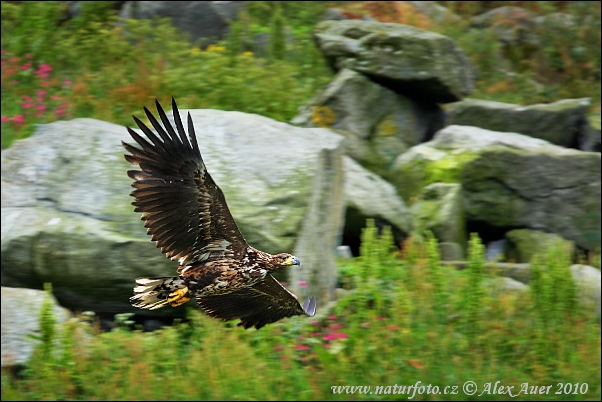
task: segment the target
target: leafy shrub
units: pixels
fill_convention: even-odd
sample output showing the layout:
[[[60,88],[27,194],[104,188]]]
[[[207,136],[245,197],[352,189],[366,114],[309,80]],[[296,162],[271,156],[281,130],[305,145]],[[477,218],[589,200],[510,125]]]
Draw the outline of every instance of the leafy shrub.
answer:
[[[83,2],[78,16],[60,23],[67,2],[26,2],[17,4],[2,2],[2,44],[3,48],[2,95],[2,148],[8,147],[14,139],[25,137],[35,130],[35,124],[73,117],[91,117],[125,125],[131,124],[131,114],[138,112],[143,105],[151,106],[155,98],[166,103],[174,95],[182,108],[209,108],[256,113],[282,121],[290,120],[297,112],[298,107],[308,100],[331,76],[308,34],[309,28],[296,36],[294,45],[285,47],[282,36],[284,20],[275,18],[273,26],[278,28],[273,43],[272,58],[264,59],[248,51],[239,52],[241,37],[247,35],[242,26],[225,41],[203,50],[190,45],[189,38],[173,27],[168,19],[118,21],[111,8],[113,2]],[[42,89],[52,96],[59,96],[55,104],[40,105],[45,108],[42,116],[30,116],[22,109],[23,97],[33,98]],[[41,82],[34,73],[38,68],[49,68],[51,84]]]

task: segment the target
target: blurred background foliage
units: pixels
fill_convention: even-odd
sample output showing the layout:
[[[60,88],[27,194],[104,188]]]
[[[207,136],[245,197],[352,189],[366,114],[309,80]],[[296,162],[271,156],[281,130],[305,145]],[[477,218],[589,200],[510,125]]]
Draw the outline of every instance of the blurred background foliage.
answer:
[[[592,97],[594,110],[600,109],[600,2],[576,2],[556,1],[534,2],[509,1],[491,2],[440,2],[461,18],[435,23],[403,2],[274,2],[250,1],[232,25],[228,37],[220,42],[203,49],[171,25],[169,19],[139,20],[119,20],[112,1],[80,2],[77,16],[67,17],[68,1],[7,2],[2,1],[2,148],[7,148],[15,139],[29,136],[38,124],[61,119],[89,117],[125,125],[131,124],[130,115],[151,104],[155,98],[165,103],[175,96],[182,108],[209,108],[256,113],[282,121],[289,121],[298,109],[333,78],[311,37],[311,31],[328,7],[336,6],[349,18],[370,18],[381,21],[406,23],[451,36],[468,55],[478,71],[477,89],[470,97],[522,104],[555,101],[562,98]],[[538,29],[539,45],[505,46],[487,30],[470,28],[470,17],[500,6],[520,6],[541,14],[564,12],[572,16],[574,23],[563,29]],[[255,54],[257,35],[267,34],[268,46]]]

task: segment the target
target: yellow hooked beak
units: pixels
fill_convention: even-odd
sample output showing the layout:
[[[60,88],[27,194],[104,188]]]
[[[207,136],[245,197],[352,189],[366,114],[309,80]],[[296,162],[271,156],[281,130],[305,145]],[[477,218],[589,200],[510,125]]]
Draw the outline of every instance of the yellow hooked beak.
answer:
[[[289,257],[285,260],[285,265],[289,266],[296,265],[300,265],[300,262],[298,258],[293,256]]]

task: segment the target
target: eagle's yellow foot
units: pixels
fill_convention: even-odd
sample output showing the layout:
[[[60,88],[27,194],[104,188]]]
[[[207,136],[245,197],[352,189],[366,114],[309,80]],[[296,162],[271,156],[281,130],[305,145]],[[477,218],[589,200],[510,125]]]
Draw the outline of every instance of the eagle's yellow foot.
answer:
[[[169,294],[168,301],[169,302],[171,303],[172,307],[176,307],[181,305],[185,303],[191,299],[187,296],[188,292],[188,287],[183,287],[185,288],[175,290],[175,291]]]

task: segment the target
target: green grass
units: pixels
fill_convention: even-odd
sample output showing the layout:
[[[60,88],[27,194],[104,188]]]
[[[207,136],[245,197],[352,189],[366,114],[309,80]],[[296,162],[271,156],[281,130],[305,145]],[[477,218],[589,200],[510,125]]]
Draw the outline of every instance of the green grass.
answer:
[[[108,333],[99,333],[86,324],[68,323],[57,331],[48,318],[44,319],[40,345],[18,379],[8,372],[2,375],[2,400],[128,400],[132,399],[181,400],[203,399],[266,400],[369,400],[408,399],[408,395],[392,394],[395,385],[431,384],[443,392],[446,386],[459,386],[456,395],[415,395],[415,400],[471,400],[461,389],[465,382],[474,381],[482,391],[487,383],[514,386],[514,395],[527,383],[531,386],[553,386],[546,395],[521,394],[516,400],[600,400],[600,333],[599,318],[575,305],[575,288],[568,270],[569,257],[561,247],[553,248],[533,262],[538,266],[530,291],[525,293],[492,292],[493,278],[484,272],[483,248],[477,236],[471,236],[469,267],[463,271],[452,271],[440,265],[435,239],[428,232],[425,240],[409,240],[401,253],[392,251],[390,231],[380,236],[371,221],[363,234],[361,257],[341,263],[341,283],[350,293],[338,303],[331,315],[318,321],[297,316],[257,330],[243,330],[233,322],[223,323],[205,316],[192,307],[188,321],[150,333],[122,328]],[[559,384],[588,384],[586,393],[555,394]],[[474,399],[507,400],[509,396],[485,393]],[[372,394],[344,388],[338,386],[371,386]],[[60,338],[67,347],[56,348],[47,332]],[[376,394],[376,386],[383,386],[381,394]]]

